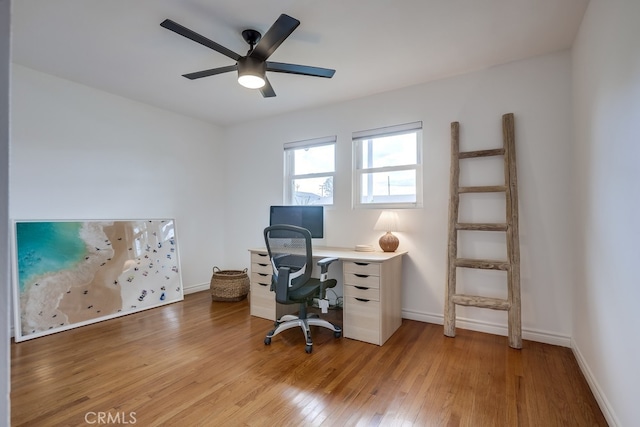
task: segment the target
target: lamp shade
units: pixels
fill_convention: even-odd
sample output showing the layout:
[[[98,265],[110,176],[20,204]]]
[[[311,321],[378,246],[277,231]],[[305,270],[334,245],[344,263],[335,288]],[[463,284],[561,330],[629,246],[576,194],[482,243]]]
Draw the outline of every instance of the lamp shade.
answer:
[[[374,227],[374,230],[383,231],[398,231],[399,218],[396,212],[390,211],[383,211],[380,215]]]
[[[238,60],[238,82],[243,86],[252,89],[257,89],[263,87],[265,84],[266,63],[251,57],[243,57]]]

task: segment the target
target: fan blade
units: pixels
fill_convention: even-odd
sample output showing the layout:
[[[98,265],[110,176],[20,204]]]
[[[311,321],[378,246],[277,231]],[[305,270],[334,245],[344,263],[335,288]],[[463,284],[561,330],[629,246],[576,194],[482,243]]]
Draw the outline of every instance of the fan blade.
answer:
[[[262,92],[262,96],[266,98],[271,97],[275,97],[276,95],[269,81],[265,75],[265,85],[261,88],[260,89],[261,94]]]
[[[281,14],[274,24],[270,27],[266,34],[262,37],[249,56],[265,61],[296,28],[300,25],[300,21],[285,14]]]
[[[237,70],[237,64],[235,65],[222,67],[211,69],[185,74],[182,76],[192,80],[201,78],[215,75],[223,73]]]
[[[283,63],[275,62],[266,62],[266,70],[269,71],[285,73],[304,75],[311,76],[329,78],[333,77],[335,70],[331,69],[316,67],[294,64]]]
[[[165,19],[160,25],[165,28],[170,30],[191,40],[210,48],[236,61],[242,56],[221,45],[177,23],[169,19]]]

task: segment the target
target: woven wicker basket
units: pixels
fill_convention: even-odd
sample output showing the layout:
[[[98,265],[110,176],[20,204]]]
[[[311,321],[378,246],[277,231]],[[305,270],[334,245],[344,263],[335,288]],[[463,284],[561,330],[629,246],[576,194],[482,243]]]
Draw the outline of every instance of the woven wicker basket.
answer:
[[[247,269],[241,270],[222,270],[217,267],[213,267],[213,273],[210,285],[210,290],[213,301],[225,301],[229,302],[240,301],[246,298],[250,288],[250,280],[247,274]]]

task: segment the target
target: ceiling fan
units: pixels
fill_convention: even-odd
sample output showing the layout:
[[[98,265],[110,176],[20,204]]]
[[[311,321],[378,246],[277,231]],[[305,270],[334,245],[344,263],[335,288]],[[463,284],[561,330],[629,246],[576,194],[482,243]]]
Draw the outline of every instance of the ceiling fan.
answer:
[[[300,21],[285,14],[281,14],[263,37],[257,30],[249,29],[242,31],[243,38],[251,47],[246,55],[242,56],[223,46],[169,19],[165,19],[160,25],[165,28],[216,51],[236,61],[235,65],[220,67],[186,74],[182,75],[191,80],[233,71],[238,71],[238,82],[243,86],[254,89],[259,89],[264,97],[275,97],[275,93],[266,75],[266,71],[304,75],[318,77],[331,78],[336,70],[303,65],[266,61],[280,45],[299,25]]]

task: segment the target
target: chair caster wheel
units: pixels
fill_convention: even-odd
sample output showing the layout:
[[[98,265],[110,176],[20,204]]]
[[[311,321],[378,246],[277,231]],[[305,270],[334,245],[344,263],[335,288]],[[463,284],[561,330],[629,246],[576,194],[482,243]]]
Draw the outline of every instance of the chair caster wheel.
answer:
[[[308,344],[307,344],[305,348],[305,352],[308,354],[312,353],[312,345]]]
[[[271,339],[270,337],[266,337],[264,340],[264,344],[266,345],[270,345],[271,343]]]
[[[335,331],[334,333],[334,337],[336,338],[340,338],[341,336],[341,331]]]

